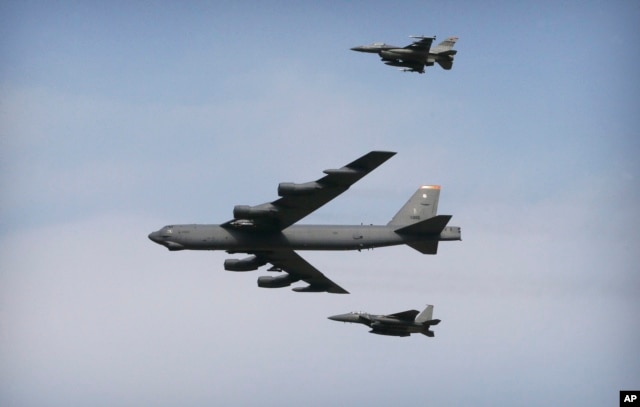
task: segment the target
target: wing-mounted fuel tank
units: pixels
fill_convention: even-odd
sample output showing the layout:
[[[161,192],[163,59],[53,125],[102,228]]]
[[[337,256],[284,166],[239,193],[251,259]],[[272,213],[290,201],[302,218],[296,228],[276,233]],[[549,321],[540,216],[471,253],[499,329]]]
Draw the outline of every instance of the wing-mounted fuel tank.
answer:
[[[230,271],[236,271],[240,272],[257,270],[257,269],[267,263],[263,260],[254,255],[241,259],[229,259],[225,260],[224,265],[225,270]]]
[[[293,283],[299,281],[299,279],[295,278],[288,274],[283,275],[274,277],[270,276],[262,276],[258,278],[257,283],[259,287],[266,288],[280,288],[289,286]]]
[[[306,195],[311,193],[321,188],[321,185],[314,181],[313,182],[303,183],[299,183],[283,182],[278,185],[278,195],[282,197],[286,196],[297,195]]]

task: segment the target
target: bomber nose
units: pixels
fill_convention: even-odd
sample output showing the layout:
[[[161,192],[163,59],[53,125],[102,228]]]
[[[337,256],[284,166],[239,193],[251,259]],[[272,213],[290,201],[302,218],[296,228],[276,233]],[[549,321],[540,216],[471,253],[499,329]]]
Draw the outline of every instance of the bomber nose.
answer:
[[[151,232],[148,236],[149,239],[156,243],[159,243],[160,239],[160,237],[159,232],[155,231],[153,232]]]

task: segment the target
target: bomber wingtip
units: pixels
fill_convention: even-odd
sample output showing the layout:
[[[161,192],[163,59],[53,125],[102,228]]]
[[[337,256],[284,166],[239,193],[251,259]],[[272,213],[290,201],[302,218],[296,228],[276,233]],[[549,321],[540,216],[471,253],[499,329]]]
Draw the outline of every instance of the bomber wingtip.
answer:
[[[369,152],[372,154],[382,154],[392,156],[397,154],[397,152],[385,150],[374,150]]]

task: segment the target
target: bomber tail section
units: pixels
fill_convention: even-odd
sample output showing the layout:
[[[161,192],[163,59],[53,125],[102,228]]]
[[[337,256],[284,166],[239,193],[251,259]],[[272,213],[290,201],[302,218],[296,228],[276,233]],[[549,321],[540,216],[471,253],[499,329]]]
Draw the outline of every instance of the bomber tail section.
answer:
[[[428,185],[426,186],[421,186],[395,215],[388,224],[390,226],[407,226],[436,216],[440,192],[440,185]]]
[[[428,235],[438,236],[442,233],[452,216],[450,215],[438,215],[424,220],[395,230],[396,233],[408,235],[414,234],[423,236]],[[406,244],[423,254],[437,254],[438,245],[439,241],[437,240],[420,240],[413,242],[409,242]]]
[[[421,186],[412,196],[392,219],[387,226],[394,226],[396,233],[407,237],[406,244],[424,254],[437,254],[438,244],[439,240],[461,240],[460,227],[447,227],[452,215],[437,215],[437,209],[440,191],[440,186],[434,185],[429,186]]]

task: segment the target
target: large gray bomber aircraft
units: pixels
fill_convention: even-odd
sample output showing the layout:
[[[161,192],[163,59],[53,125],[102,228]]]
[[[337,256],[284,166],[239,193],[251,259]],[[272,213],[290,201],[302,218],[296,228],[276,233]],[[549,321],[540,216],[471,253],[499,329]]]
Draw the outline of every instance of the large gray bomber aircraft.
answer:
[[[280,183],[278,187],[279,200],[254,206],[238,205],[234,207],[232,220],[220,225],[169,225],[149,234],[151,240],[166,247],[171,251],[186,250],[225,250],[229,253],[247,253],[251,256],[241,259],[229,259],[224,262],[224,269],[231,271],[248,271],[255,270],[269,262],[272,266],[268,271],[285,272],[279,276],[261,276],[257,282],[259,287],[272,288],[286,287],[300,280],[307,282],[309,286],[293,288],[298,292],[313,292],[348,293],[297,254],[294,250],[357,250],[405,244],[425,254],[436,254],[439,241],[461,240],[460,227],[446,226],[452,215],[436,215],[440,190],[440,186],[421,186],[387,225],[293,225],[300,220],[344,192],[352,185],[394,155],[394,152],[372,151],[341,168],[324,170],[325,176],[315,181],[304,183]]]
[[[354,312],[332,316],[328,318],[335,321],[354,323],[360,323],[366,325],[371,328],[370,333],[382,335],[406,337],[414,333],[421,333],[429,337],[434,337],[434,332],[430,330],[431,326],[436,325],[441,322],[439,319],[432,319],[433,309],[433,305],[428,305],[421,313],[416,310],[411,310],[388,315],[376,315],[360,312]]]
[[[452,49],[459,37],[449,37],[433,48],[431,48],[432,43],[436,37],[410,36],[417,41],[405,47],[400,47],[379,42],[368,45],[354,47],[350,50],[361,52],[370,53],[376,53],[380,56],[383,63],[391,66],[400,67],[402,71],[424,73],[425,66],[432,66],[437,62],[444,70],[449,70],[452,68],[454,57],[457,51]]]

